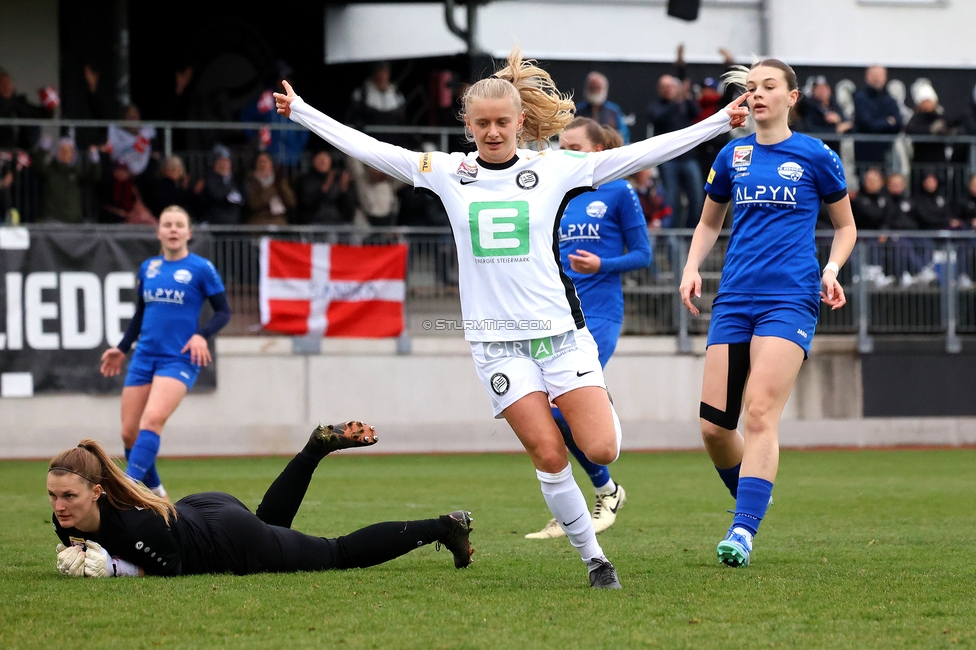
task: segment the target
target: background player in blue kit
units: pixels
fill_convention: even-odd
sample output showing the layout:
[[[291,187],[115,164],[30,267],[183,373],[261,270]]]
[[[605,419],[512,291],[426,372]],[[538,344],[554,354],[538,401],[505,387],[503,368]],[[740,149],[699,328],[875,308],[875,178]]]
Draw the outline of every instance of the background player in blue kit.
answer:
[[[562,268],[574,283],[590,331],[597,344],[601,366],[605,367],[616,347],[623,319],[622,273],[650,266],[651,251],[645,218],[635,191],[628,181],[619,179],[602,185],[594,191],[582,194],[569,202],[560,220],[559,243]],[[592,517],[595,532],[599,533],[611,526],[626,498],[624,488],[613,481],[608,467],[591,462],[574,442],[570,428],[557,407],[553,407],[553,416],[569,450],[588,474],[596,494]],[[564,150],[590,152],[612,149],[623,145],[623,138],[617,131],[586,117],[574,119],[559,136],[560,148]],[[530,539],[560,538],[564,533],[554,517],[543,530],[525,536]]]
[[[834,152],[820,140],[789,130],[789,112],[799,98],[796,75],[789,65],[774,59],[768,59],[727,73],[727,81],[746,87],[748,105],[756,124],[756,134],[727,143],[716,159],[706,182],[707,197],[700,222],[693,237],[680,288],[682,301],[695,316],[700,312],[691,299],[701,297],[700,265],[720,235],[729,200],[733,201],[733,222],[719,289],[713,304],[705,362],[700,413],[703,439],[711,460],[736,501],[733,524],[717,548],[719,560],[732,567],[748,566],[755,535],[768,507],[779,461],[778,423],[803,361],[808,354],[819,315],[819,300],[836,310],[847,302],[837,274],[855,246],[856,232],[842,165]],[[835,232],[827,265],[820,273],[814,233],[821,202],[826,203]],[[744,410],[744,435],[736,431],[740,410]]]
[[[159,496],[167,496],[155,467],[163,427],[197,379],[201,368],[212,360],[207,340],[229,322],[231,313],[220,276],[212,263],[187,249],[191,233],[190,217],[182,207],[170,206],[161,211],[157,233],[162,246],[162,254],[148,259],[140,267],[137,284],[138,298],[136,311],[122,340],[117,347],[107,349],[102,356],[101,373],[108,377],[118,375],[125,356],[134,341],[139,340],[127,372],[121,400],[122,437],[128,462],[127,475],[143,483]],[[214,308],[214,315],[204,326],[198,326],[204,299]]]

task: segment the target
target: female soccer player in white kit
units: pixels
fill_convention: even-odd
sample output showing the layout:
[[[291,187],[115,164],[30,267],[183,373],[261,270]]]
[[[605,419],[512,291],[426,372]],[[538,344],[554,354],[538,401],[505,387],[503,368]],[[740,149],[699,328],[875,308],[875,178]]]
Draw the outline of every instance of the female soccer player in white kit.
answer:
[[[789,130],[789,112],[798,99],[797,78],[792,68],[778,59],[768,59],[726,74],[728,80],[746,88],[757,133],[728,143],[717,156],[706,182],[707,198],[690,249],[680,288],[683,303],[695,316],[700,312],[691,299],[701,297],[700,265],[720,235],[729,201],[734,201],[732,230],[719,289],[713,304],[705,360],[700,413],[703,440],[712,461],[737,503],[732,526],[717,548],[718,560],[732,567],[748,566],[755,536],[769,504],[779,460],[778,423],[802,363],[809,352],[822,301],[835,310],[847,302],[836,276],[853,249],[857,237],[842,164],[835,154],[823,141]],[[835,231],[828,263],[820,274],[814,231],[821,203],[825,202]],[[741,409],[744,413],[744,436],[736,430]]]
[[[495,417],[504,417],[532,457],[547,505],[587,565],[591,587],[620,588],[616,572],[598,544],[584,496],[573,478],[565,444],[550,412],[550,398],[557,405],[574,432],[577,445],[594,463],[609,464],[619,455],[620,426],[607,394],[596,345],[587,329],[573,284],[561,270],[558,245],[554,238],[564,206],[578,193],[662,162],[744,122],[746,111],[741,98],[713,117],[687,129],[601,153],[520,149],[519,144],[552,138],[572,120],[573,102],[558,92],[548,74],[514,50],[504,68],[470,86],[463,98],[464,123],[477,147],[477,153],[417,153],[384,143],[343,125],[306,104],[285,81],[286,94],[275,93],[278,112],[303,125],[337,148],[386,174],[439,195],[449,215],[458,251],[462,316],[478,374],[491,398]]]

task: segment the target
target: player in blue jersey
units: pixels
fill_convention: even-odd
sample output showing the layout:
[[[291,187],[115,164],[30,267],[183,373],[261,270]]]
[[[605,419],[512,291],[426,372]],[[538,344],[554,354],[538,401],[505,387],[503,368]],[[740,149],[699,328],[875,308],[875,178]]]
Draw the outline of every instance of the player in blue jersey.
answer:
[[[575,286],[589,330],[597,344],[601,366],[605,367],[616,347],[623,319],[622,273],[650,266],[651,251],[645,218],[635,191],[628,181],[619,179],[602,185],[594,191],[582,194],[569,202],[560,220],[559,245],[562,267]],[[591,462],[574,442],[571,429],[557,407],[553,407],[553,416],[569,450],[588,474],[596,494],[592,515],[594,530],[598,534],[614,523],[618,509],[625,503],[626,495],[624,488],[613,481],[608,467]],[[560,149],[573,151],[596,152],[623,146],[623,137],[615,130],[586,117],[574,119],[559,136]],[[559,538],[565,534],[554,517],[543,530],[525,536],[529,539]]]
[[[834,152],[824,142],[789,129],[789,111],[798,99],[797,78],[791,66],[771,58],[728,73],[728,82],[744,86],[750,95],[747,101],[757,129],[754,135],[729,142],[717,156],[705,185],[707,197],[699,226],[695,230],[680,287],[682,301],[695,316],[700,312],[692,301],[701,296],[701,279],[698,269],[720,234],[730,199],[733,203],[732,230],[718,293],[713,303],[705,361],[700,414],[703,439],[711,460],[737,503],[732,525],[717,549],[719,560],[732,567],[748,566],[754,537],[770,501],[779,459],[778,432],[779,420],[802,363],[809,352],[822,301],[836,310],[847,302],[837,276],[856,243],[856,232],[842,165]],[[828,262],[821,274],[814,233],[821,202],[825,202],[835,231]],[[741,410],[745,412],[743,434],[736,431]]]
[[[101,373],[108,377],[118,375],[127,352],[138,337],[138,344],[128,368],[121,400],[122,437],[128,462],[127,475],[143,483],[159,496],[167,496],[155,467],[163,427],[197,379],[201,369],[212,361],[207,340],[229,322],[231,313],[221,278],[212,263],[188,250],[191,228],[189,213],[179,206],[170,206],[161,211],[157,233],[162,246],[162,254],[148,259],[140,267],[137,282],[138,301],[136,311],[121,342],[103,353],[101,360]],[[213,307],[214,315],[206,324],[199,326],[200,313],[205,300]]]

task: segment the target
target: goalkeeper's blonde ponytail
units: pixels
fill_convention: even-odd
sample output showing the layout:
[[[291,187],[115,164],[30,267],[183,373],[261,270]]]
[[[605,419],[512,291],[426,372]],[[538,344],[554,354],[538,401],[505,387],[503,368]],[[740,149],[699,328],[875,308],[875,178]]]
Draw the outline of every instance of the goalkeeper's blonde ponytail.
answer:
[[[92,485],[99,484],[103,487],[105,497],[114,508],[125,509],[137,507],[151,510],[162,516],[168,525],[171,517],[175,518],[177,514],[174,506],[164,499],[156,496],[140,483],[136,483],[124,474],[97,441],[90,439],[83,439],[76,447],[63,451],[51,460],[48,472],[57,475],[73,474],[82,478]]]

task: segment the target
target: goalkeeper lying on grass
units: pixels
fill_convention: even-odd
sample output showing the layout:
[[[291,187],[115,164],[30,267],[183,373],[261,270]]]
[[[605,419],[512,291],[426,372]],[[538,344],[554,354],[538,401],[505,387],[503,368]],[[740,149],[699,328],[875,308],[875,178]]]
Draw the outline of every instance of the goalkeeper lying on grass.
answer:
[[[53,458],[46,478],[55,530],[59,538],[57,565],[59,572],[75,577],[162,576],[214,573],[247,573],[313,571],[367,567],[388,561],[432,542],[445,545],[453,554],[455,568],[468,567],[473,551],[469,543],[471,514],[462,510],[433,519],[375,524],[334,540],[307,535],[290,528],[317,465],[328,453],[341,449],[376,444],[374,429],[356,421],[338,425],[316,428],[303,450],[296,455],[271,485],[254,515],[234,496],[216,491],[189,495],[173,505],[126,477],[96,441],[87,439]]]

